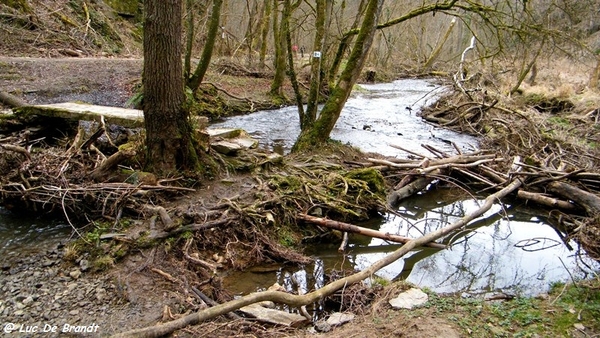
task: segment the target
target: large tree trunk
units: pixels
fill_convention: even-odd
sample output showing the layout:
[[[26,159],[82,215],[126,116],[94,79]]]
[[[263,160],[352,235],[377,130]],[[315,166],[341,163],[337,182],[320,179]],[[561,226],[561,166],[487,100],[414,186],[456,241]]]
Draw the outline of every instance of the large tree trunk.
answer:
[[[360,74],[372,43],[378,20],[384,1],[385,0],[370,0],[367,6],[365,14],[360,31],[358,35],[346,66],[340,77],[339,81],[326,102],[317,120],[310,126],[302,130],[292,150],[297,151],[319,145],[326,142],[329,138],[331,132],[351,92],[353,86],[356,82]]]
[[[188,113],[183,110],[184,93],[181,38],[182,32],[182,0],[145,0],[144,45],[143,105],[145,121],[147,154],[146,161],[146,170],[162,175],[181,169],[195,168],[198,160],[192,141],[192,131],[188,118]]]

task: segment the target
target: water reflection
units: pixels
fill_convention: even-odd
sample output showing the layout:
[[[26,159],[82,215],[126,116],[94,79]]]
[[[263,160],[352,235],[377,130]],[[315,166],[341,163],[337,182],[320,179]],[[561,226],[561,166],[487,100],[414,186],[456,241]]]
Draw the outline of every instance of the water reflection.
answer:
[[[518,295],[530,296],[545,292],[553,281],[568,281],[572,278],[586,278],[600,271],[600,264],[577,252],[577,243],[565,240],[566,235],[549,225],[550,220],[542,216],[546,212],[522,206],[495,205],[492,209],[459,232],[442,240],[451,248],[446,250],[423,248],[411,252],[401,259],[380,270],[376,275],[391,280],[405,280],[440,293],[464,293],[475,295],[500,291]],[[395,214],[391,214],[363,225],[393,234],[410,237],[417,237],[445,226],[478,208],[482,201],[468,199],[452,190],[443,189],[415,196],[404,203]],[[308,253],[318,257],[315,267],[309,266],[299,269],[304,273],[316,275],[308,280],[302,279],[302,289],[310,291],[323,286],[323,273],[313,273],[316,269],[339,270],[345,268],[362,270],[401,246],[379,239],[355,235],[351,239],[346,255],[337,252],[338,243],[322,244],[308,249]],[[292,291],[298,291],[290,276],[297,275],[298,270],[281,269],[277,278],[271,277],[268,286],[276,281]]]
[[[600,268],[597,262],[578,254],[576,242],[564,242],[566,236],[550,226],[544,217],[536,216],[545,213],[523,207],[495,205],[492,209],[458,233],[445,239],[443,243],[451,245],[450,249],[437,252],[428,248],[412,252],[404,258],[379,271],[379,275],[392,280],[403,279],[438,292],[464,292],[477,294],[492,291],[503,291],[524,295],[532,295],[547,290],[551,281],[566,281],[570,278],[585,278]],[[467,199],[445,201],[449,204],[440,205],[442,199],[433,192],[418,196],[400,207],[398,215],[389,215],[380,226],[380,231],[413,237],[436,230],[457,220],[464,215],[477,209],[482,201]],[[350,254],[357,269],[363,269],[385,256],[387,249],[379,253],[365,254]],[[384,248],[387,242],[373,238],[367,246]],[[361,249],[360,244],[351,249]],[[425,199],[438,202],[427,203]]]

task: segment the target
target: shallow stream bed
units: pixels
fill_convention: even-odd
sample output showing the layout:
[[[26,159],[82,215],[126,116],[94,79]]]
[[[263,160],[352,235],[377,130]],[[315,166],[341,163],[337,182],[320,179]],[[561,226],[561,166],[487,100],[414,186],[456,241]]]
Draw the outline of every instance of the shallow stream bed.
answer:
[[[548,224],[545,211],[517,205],[497,205],[483,217],[472,223],[468,230],[453,237],[451,249],[443,251],[428,249],[414,251],[403,259],[379,271],[379,276],[390,280],[400,278],[439,292],[458,292],[470,296],[499,291],[511,294],[534,295],[546,291],[552,282],[583,278],[600,269],[599,265],[578,254],[577,244],[563,239],[564,235]],[[477,140],[469,136],[457,134],[425,123],[417,115],[418,110],[436,98],[445,88],[425,80],[402,80],[386,84],[364,85],[357,89],[348,102],[332,134],[332,138],[358,147],[367,152],[375,152],[390,156],[405,157],[409,155],[389,145],[397,145],[415,152],[426,153],[420,144],[426,144],[450,153],[454,152],[453,142],[462,150],[469,151],[477,148]],[[326,284],[324,271],[349,269],[363,269],[400,246],[380,240],[352,235],[346,253],[338,253],[339,242],[307,246],[307,253],[315,257],[315,263],[301,268],[278,266],[259,267],[246,272],[228,272],[223,285],[238,293],[247,293],[267,287],[277,282],[294,291],[299,287],[309,291]],[[384,215],[363,225],[386,232],[411,237],[415,237],[448,224],[477,207],[478,201],[458,195],[456,191],[441,190],[418,195],[403,202],[395,214]],[[70,238],[71,227],[62,223],[40,221],[34,218],[16,217],[5,209],[0,208],[0,257],[6,258],[44,250]],[[213,127],[241,127],[260,141],[262,147],[282,153],[288,152],[299,132],[297,111],[293,106],[276,110],[258,112],[225,120]]]
[[[579,252],[576,242],[564,240],[565,235],[548,224],[544,216],[548,212],[523,206],[496,205],[493,209],[472,223],[467,230],[454,236],[450,249],[441,251],[427,248],[414,251],[402,259],[379,271],[378,276],[389,280],[402,279],[441,293],[462,293],[466,296],[485,296],[497,292],[513,295],[535,295],[547,291],[552,282],[567,281],[573,278],[584,278],[600,270],[600,265]],[[429,125],[417,116],[418,110],[430,103],[443,92],[444,88],[430,81],[409,79],[384,84],[362,85],[349,99],[331,135],[333,139],[356,146],[363,151],[379,153],[388,156],[405,157],[409,154],[389,145],[397,145],[414,152],[427,153],[421,145],[426,144],[450,153],[455,153],[452,142],[464,152],[477,149],[477,139]],[[277,282],[293,292],[299,287],[305,290],[313,290],[325,284],[325,270],[348,268],[362,270],[400,246],[382,240],[353,235],[346,253],[337,252],[340,242],[308,246],[307,253],[317,258],[315,264],[298,269],[274,266],[257,268],[251,271],[230,273],[225,280],[225,285],[242,294],[265,288]],[[395,214],[388,214],[363,225],[387,233],[410,237],[416,237],[449,224],[478,207],[479,201],[460,196],[456,190],[441,190],[418,195],[403,202]],[[282,153],[288,152],[299,132],[297,111],[295,107],[286,107],[278,110],[264,111],[230,118],[214,126],[242,128],[259,140],[262,147]]]

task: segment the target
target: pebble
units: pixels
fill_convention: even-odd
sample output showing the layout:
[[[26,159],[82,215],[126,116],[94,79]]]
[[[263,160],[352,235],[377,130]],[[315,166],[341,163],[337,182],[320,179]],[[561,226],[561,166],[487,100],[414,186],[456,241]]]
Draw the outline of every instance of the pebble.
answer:
[[[80,277],[82,273],[81,270],[77,269],[73,270],[69,273],[69,274],[71,278],[75,279],[79,279],[79,277]]]
[[[79,263],[81,271],[84,272],[88,270],[89,268],[89,261],[85,259],[82,259]]]

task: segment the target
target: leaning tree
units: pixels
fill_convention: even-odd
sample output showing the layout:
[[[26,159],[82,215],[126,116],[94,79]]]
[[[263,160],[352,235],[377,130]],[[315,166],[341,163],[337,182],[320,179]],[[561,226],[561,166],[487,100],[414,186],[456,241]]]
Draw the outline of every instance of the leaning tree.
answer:
[[[324,143],[328,140],[330,134],[333,129],[350,94],[354,85],[358,80],[366,59],[374,37],[379,17],[383,6],[384,0],[370,0],[366,7],[362,23],[346,65],[319,114],[312,123],[305,123],[303,128],[293,148],[294,151],[310,148]]]

